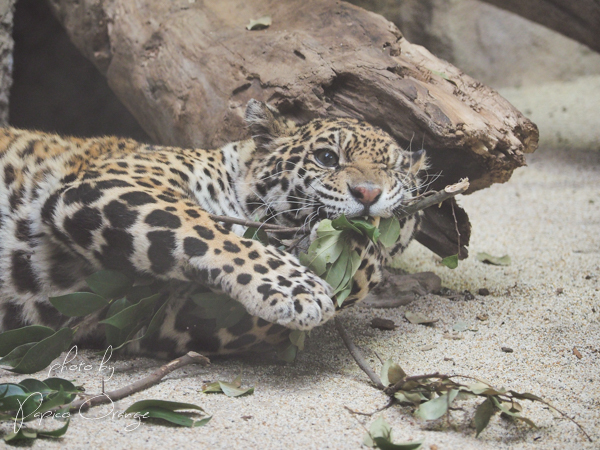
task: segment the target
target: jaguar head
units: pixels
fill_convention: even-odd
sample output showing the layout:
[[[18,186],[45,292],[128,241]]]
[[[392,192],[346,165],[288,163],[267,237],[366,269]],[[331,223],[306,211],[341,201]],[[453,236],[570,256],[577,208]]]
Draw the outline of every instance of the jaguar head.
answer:
[[[411,152],[404,150],[386,132],[367,123],[348,118],[326,119],[315,119],[300,127],[281,116],[275,108],[252,99],[247,105],[246,120],[252,134],[255,147],[252,157],[248,161],[245,176],[238,185],[238,194],[249,217],[256,218],[270,217],[280,224],[294,226],[311,223],[322,218],[336,218],[343,214],[350,218],[360,216],[389,217],[416,194],[421,184],[417,173],[426,168],[426,158],[423,151]]]

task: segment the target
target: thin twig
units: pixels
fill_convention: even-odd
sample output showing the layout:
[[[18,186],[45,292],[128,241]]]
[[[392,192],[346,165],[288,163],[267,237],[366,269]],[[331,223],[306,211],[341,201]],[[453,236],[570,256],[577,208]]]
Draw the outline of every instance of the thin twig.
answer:
[[[469,183],[468,179],[464,179],[457,183],[452,185],[446,186],[443,190],[439,191],[403,208],[401,214],[397,215],[399,219],[413,215],[420,211],[442,202],[457,195],[465,192],[469,187]]]
[[[393,397],[391,397],[386,405],[383,406],[370,413],[366,413],[354,410],[347,406],[344,406],[345,409],[352,413],[357,415],[372,416],[377,413],[385,410],[389,408],[395,404],[397,400]]]
[[[348,350],[359,366],[379,389],[384,390],[385,388],[379,377],[371,368],[366,361],[360,350],[356,346],[346,331],[339,317],[335,317],[334,322],[337,330]]]
[[[400,219],[413,215],[420,211],[442,202],[457,195],[465,192],[469,187],[468,179],[463,179],[458,183],[446,186],[442,191],[430,191],[426,197],[419,196],[419,200],[407,206],[403,207],[401,212],[397,217]],[[304,227],[286,227],[278,225],[225,216],[209,214],[210,218],[216,221],[233,224],[237,224],[249,227],[260,228],[267,232],[276,233],[301,233],[308,234],[311,229]]]
[[[303,227],[286,227],[278,225],[261,222],[257,222],[233,217],[210,214],[209,213],[209,217],[213,220],[226,223],[237,224],[249,227],[261,228],[265,231],[273,233],[280,233],[303,232],[307,234],[311,231]]]
[[[173,371],[190,364],[198,364],[207,365],[210,363],[209,359],[202,355],[195,352],[188,352],[187,354],[168,363],[162,366],[149,375],[124,387],[88,398],[79,400],[70,404],[69,411],[81,411],[97,405],[109,403],[122,399],[133,394],[147,389],[161,381],[165,376]],[[57,411],[66,405],[62,405],[53,409],[52,411]]]

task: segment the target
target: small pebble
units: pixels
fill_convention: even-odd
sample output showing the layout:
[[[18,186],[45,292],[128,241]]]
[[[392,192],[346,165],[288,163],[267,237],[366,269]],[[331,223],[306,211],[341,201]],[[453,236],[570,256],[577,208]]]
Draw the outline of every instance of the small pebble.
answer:
[[[508,353],[512,353],[514,350],[512,348],[508,347],[501,347],[501,350],[504,352]]]
[[[481,288],[478,290],[478,294],[482,296],[486,296],[490,295],[490,291],[486,288]]]

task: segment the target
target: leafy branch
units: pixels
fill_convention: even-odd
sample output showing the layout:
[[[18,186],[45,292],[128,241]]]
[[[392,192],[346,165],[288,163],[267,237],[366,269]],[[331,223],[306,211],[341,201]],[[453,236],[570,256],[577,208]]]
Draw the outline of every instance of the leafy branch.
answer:
[[[0,420],[11,420],[14,424],[14,430],[4,436],[4,441],[10,443],[23,440],[31,440],[40,437],[59,437],[65,434],[69,426],[70,412],[81,412],[97,405],[112,403],[157,384],[165,376],[173,371],[190,364],[209,364],[209,359],[193,351],[162,366],[151,374],[131,384],[117,390],[86,396],[82,399],[75,401],[75,397],[84,395],[81,388],[62,378],[49,378],[45,380],[25,379],[18,383],[0,383]],[[210,417],[195,420],[182,414],[177,410],[195,410],[204,413],[201,407],[191,404],[157,400],[144,400],[132,404],[125,412],[125,417],[161,419],[180,426],[194,427],[203,425],[209,421]],[[40,430],[24,426],[25,422],[44,419],[48,417],[67,420],[64,425],[52,431]]]
[[[429,191],[414,198],[407,205],[403,205],[396,213],[396,218],[401,219],[415,214],[420,211],[441,203],[444,201],[454,197],[467,191],[469,187],[469,183],[468,179],[463,179],[457,183],[446,186],[442,191]],[[259,222],[219,215],[209,214],[210,218],[213,220],[225,223],[241,225],[252,228],[258,228],[271,233],[293,233],[310,234],[310,228],[304,227],[286,227],[275,224]]]
[[[377,387],[390,397],[390,402],[386,407],[399,403],[416,407],[415,415],[425,420],[435,420],[450,412],[453,401],[471,398],[485,398],[475,409],[474,421],[477,437],[487,426],[492,416],[499,412],[504,415],[524,422],[532,427],[537,428],[533,421],[522,415],[523,408],[518,399],[541,403],[551,408],[576,425],[591,443],[592,439],[580,424],[545,400],[531,393],[521,393],[503,388],[496,388],[486,382],[470,376],[457,374],[451,375],[436,373],[408,376],[400,366],[391,360],[384,362],[380,377],[370,368],[360,350],[356,346],[344,328],[340,319],[336,317],[335,324],[339,334],[355,361]],[[388,431],[389,426],[378,423],[376,427],[376,434],[381,441],[371,438],[368,442],[381,448],[391,448],[391,435]],[[457,379],[473,380],[473,383],[467,384],[459,383]],[[408,445],[413,443],[401,444]]]

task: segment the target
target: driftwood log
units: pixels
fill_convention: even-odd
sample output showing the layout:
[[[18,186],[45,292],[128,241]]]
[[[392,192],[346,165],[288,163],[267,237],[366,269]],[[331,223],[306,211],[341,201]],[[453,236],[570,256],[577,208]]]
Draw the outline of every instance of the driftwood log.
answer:
[[[481,0],[509,11],[545,26],[587,46],[596,52],[600,52],[600,2],[595,0],[560,1],[551,0]]]
[[[349,116],[366,120],[388,131],[400,144],[415,149],[425,148],[430,158],[432,187],[438,189],[467,176],[471,182],[469,193],[508,180],[513,170],[524,164],[524,154],[535,151],[538,139],[537,127],[493,90],[472,79],[450,64],[435,57],[422,47],[407,42],[397,28],[384,18],[347,3],[333,0],[228,0],[210,1],[188,0],[48,0],[75,44],[107,78],[110,86],[152,138],[159,143],[182,146],[215,147],[228,141],[249,137],[242,119],[245,104],[251,98],[270,102],[292,118],[302,122],[321,116]],[[438,208],[428,208],[418,240],[443,257],[458,253],[465,258],[470,231],[467,214],[451,199]],[[252,20],[265,15],[272,16],[272,25],[268,29],[248,31],[245,26]]]

